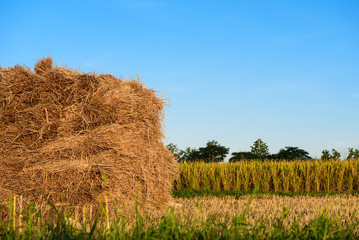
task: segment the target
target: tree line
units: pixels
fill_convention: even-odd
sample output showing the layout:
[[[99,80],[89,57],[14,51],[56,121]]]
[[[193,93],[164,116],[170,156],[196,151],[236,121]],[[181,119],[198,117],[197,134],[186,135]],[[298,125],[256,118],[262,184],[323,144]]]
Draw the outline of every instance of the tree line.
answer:
[[[232,152],[228,162],[233,162],[247,160],[266,160],[264,159],[273,160],[308,160],[313,159],[308,152],[298,147],[287,146],[279,150],[279,152],[274,154],[270,154],[267,144],[260,139],[258,139],[253,144],[250,151]],[[171,143],[166,146],[173,154],[176,160],[182,162],[200,161],[209,162],[223,162],[229,152],[229,148],[223,146],[216,141],[212,140],[207,142],[206,146],[197,148],[191,148],[189,147],[184,150],[180,150],[175,144]],[[331,151],[323,149],[321,159],[324,160],[338,160],[341,158],[341,154],[337,150],[333,149]],[[347,160],[352,159],[359,159],[359,149],[349,148],[348,153]]]

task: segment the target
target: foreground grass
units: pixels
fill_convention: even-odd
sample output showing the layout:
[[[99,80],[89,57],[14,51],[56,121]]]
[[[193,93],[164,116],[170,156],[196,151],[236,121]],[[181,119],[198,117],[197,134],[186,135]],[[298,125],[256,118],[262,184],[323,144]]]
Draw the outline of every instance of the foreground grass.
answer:
[[[137,209],[134,222],[118,214],[110,222],[106,222],[107,211],[99,212],[96,218],[90,220],[79,217],[76,222],[73,215],[58,210],[52,205],[53,216],[44,216],[31,205],[21,211],[21,215],[13,215],[14,209],[9,200],[9,213],[7,217],[0,219],[0,239],[359,239],[358,226],[359,222],[358,215],[359,197],[350,195],[319,197],[288,197],[253,195],[249,196],[243,196],[238,199],[234,197],[204,197],[188,199],[176,199],[176,202],[183,206],[169,208],[163,216],[153,217]]]
[[[128,228],[124,219],[120,218],[113,222],[107,227],[100,225],[97,219],[89,226],[83,223],[76,227],[65,217],[60,214],[57,222],[47,222],[37,227],[26,224],[13,229],[11,222],[0,224],[0,238],[3,239],[265,239],[353,239],[359,237],[352,229],[358,224],[342,226],[336,221],[324,213],[320,216],[304,226],[294,223],[289,227],[284,227],[283,222],[286,217],[286,210],[283,210],[282,215],[272,226],[269,230],[267,227],[267,218],[253,225],[246,222],[243,214],[233,217],[230,222],[219,222],[212,216],[203,221],[194,221],[190,224],[185,225],[181,224],[177,221],[173,211],[168,211],[162,218],[155,221],[137,216],[135,223],[132,227]]]

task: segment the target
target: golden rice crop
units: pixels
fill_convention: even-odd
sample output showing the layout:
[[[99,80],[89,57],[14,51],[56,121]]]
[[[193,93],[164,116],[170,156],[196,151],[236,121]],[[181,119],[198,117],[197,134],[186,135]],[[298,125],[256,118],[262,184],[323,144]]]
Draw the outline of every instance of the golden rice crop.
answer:
[[[342,191],[359,191],[359,159],[355,160],[339,161],[324,161],[320,160],[304,161],[282,161],[278,162],[272,161],[244,161],[233,163],[206,163],[202,162],[180,163],[180,177],[175,181],[174,186],[176,190],[186,189],[191,190],[229,190],[248,191],[252,190],[259,184],[259,191],[290,192],[314,192],[323,191],[327,192]]]

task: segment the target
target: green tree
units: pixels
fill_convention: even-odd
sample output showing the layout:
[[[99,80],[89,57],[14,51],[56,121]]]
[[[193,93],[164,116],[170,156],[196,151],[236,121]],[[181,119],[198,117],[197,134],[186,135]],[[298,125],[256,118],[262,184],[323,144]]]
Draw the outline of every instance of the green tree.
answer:
[[[199,150],[194,148],[187,147],[184,151],[181,151],[179,161],[189,162],[190,161],[196,161],[201,159],[201,155]]]
[[[352,159],[359,159],[359,149],[348,148],[348,153],[349,151],[347,158],[347,160]]]
[[[334,149],[333,148],[330,155],[330,152],[327,150],[323,150],[322,153],[321,159],[323,160],[327,160],[331,159],[335,160],[339,160],[341,155],[339,152]]]
[[[252,153],[258,157],[259,159],[263,159],[268,157],[269,156],[269,152],[268,147],[261,139],[259,139],[254,142],[253,146],[251,146],[251,153]]]
[[[324,160],[329,160],[331,157],[330,152],[327,150],[323,150],[322,153],[321,159]]]
[[[302,149],[300,149],[297,147],[292,147],[288,146],[283,149],[279,149],[281,150],[276,154],[271,155],[271,158],[274,159],[294,160],[300,159],[304,160],[305,159],[311,159],[308,152]]]
[[[334,149],[332,149],[331,159],[335,160],[339,160],[341,155],[339,152]]]
[[[199,149],[193,148],[188,148],[180,153],[180,157],[179,160],[188,162],[189,161],[194,161],[215,162],[222,162],[228,153],[230,149],[220,145],[217,141],[213,140],[212,141],[208,141],[205,147],[200,147]]]
[[[200,155],[200,159],[206,162],[222,162],[228,153],[229,152],[229,148],[227,148],[221,145],[216,141],[214,140],[207,142],[206,147],[203,147],[199,148]]]
[[[233,162],[247,160],[251,160],[256,159],[259,157],[255,155],[251,152],[232,152],[232,156],[229,160],[229,162]]]
[[[181,155],[183,155],[183,151],[179,150],[177,146],[178,145],[172,144],[174,143],[169,143],[166,147],[171,151],[175,159],[175,160],[180,161],[181,159]]]

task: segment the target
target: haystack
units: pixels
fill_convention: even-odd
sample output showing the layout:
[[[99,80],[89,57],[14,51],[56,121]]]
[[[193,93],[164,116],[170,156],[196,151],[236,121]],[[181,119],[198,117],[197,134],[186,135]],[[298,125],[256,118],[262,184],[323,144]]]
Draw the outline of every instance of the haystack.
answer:
[[[163,144],[164,99],[158,96],[154,90],[147,89],[136,79],[119,79],[109,75],[88,74],[62,67],[55,67],[51,58],[39,60],[33,71],[24,66],[0,68],[0,199],[7,199],[10,194],[20,196],[28,203],[33,202],[39,206],[47,206],[47,199],[57,204],[69,204],[75,206],[81,206],[106,201],[112,203],[116,200],[117,206],[132,207],[137,196],[138,203],[148,208],[159,209],[171,200],[170,192],[171,183],[177,173],[177,166],[172,155]]]

